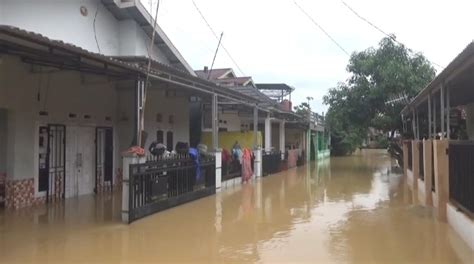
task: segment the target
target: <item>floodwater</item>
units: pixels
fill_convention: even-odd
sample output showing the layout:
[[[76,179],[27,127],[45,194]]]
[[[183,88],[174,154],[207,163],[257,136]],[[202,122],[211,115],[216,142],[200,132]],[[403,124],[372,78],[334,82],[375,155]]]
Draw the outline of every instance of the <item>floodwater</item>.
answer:
[[[401,175],[391,170],[392,160],[382,151],[367,151],[348,157],[334,158],[266,177],[254,183],[225,190],[215,195],[147,217],[130,225],[120,224],[120,195],[96,198],[89,196],[69,200],[59,205],[9,212],[0,212],[0,263],[78,263],[157,263],[208,262],[309,263],[474,263],[474,254],[447,224],[436,221],[431,211],[420,206],[411,204],[411,194],[405,186]]]

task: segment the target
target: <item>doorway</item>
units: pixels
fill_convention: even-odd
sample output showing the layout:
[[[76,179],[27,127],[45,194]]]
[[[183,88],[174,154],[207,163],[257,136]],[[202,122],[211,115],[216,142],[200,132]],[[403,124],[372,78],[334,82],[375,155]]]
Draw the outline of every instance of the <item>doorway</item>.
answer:
[[[64,125],[55,125],[51,124],[49,125],[39,127],[39,138],[38,145],[39,149],[38,188],[38,193],[45,193],[46,203],[56,199],[64,198],[65,161],[65,141],[66,129]]]
[[[99,193],[105,191],[111,191],[113,184],[113,129],[110,127],[96,127],[95,143],[96,147],[95,154],[96,159],[95,162],[96,166],[95,171],[95,193]]]
[[[94,192],[95,186],[94,164],[95,150],[95,146],[94,142],[95,138],[95,127],[71,126],[73,127],[68,127],[68,132],[66,136],[67,145],[66,148],[66,167],[65,196],[66,198],[95,193]]]

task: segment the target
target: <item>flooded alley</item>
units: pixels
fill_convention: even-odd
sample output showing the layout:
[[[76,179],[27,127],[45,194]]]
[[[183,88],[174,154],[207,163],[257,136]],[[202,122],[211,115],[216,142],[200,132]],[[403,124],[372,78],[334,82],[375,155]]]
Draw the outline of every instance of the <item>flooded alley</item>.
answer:
[[[155,214],[128,225],[120,223],[120,195],[96,198],[85,196],[75,199],[67,199],[64,204],[0,213],[0,263],[58,263],[77,262],[98,263],[163,262],[167,263],[186,262],[231,262],[288,263],[292,262],[321,263],[472,263],[474,254],[449,226],[434,219],[431,211],[421,206],[411,204],[411,195],[405,187],[401,173],[391,169],[393,162],[384,151],[373,150],[361,152],[349,157],[332,158],[266,177],[254,183],[224,190],[216,195],[205,198]]]

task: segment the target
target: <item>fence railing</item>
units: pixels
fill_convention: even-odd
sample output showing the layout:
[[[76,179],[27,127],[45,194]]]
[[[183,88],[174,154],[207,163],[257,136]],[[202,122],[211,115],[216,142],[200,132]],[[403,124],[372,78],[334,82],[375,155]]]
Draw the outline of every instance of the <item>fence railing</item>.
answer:
[[[472,217],[474,217],[474,146],[474,142],[470,141],[461,141],[457,142],[450,142],[448,151],[449,159],[449,194],[451,202],[460,209]]]
[[[280,168],[281,160],[281,153],[277,152],[274,152],[270,153],[263,153],[262,158],[262,174],[263,176],[267,176],[267,175],[279,172]]]
[[[211,156],[199,157],[199,164],[187,155],[178,155],[167,158],[149,159],[146,163],[130,165],[129,186],[130,186],[129,197],[129,223],[146,216],[166,209],[210,195],[215,194],[215,157]]]
[[[406,141],[406,142],[408,149],[408,168],[409,170],[413,171],[412,156],[412,141]]]
[[[229,162],[223,162],[222,165],[222,181],[224,181],[235,178],[241,177],[242,173],[242,166],[239,161],[234,159],[235,160],[233,160]]]
[[[419,165],[419,178],[424,181],[424,156],[423,145],[423,141],[418,141],[418,147],[419,157],[418,161]]]

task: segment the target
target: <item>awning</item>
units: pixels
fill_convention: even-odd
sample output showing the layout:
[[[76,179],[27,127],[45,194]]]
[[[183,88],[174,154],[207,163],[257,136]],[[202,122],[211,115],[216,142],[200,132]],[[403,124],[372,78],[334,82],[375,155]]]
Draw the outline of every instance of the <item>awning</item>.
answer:
[[[143,64],[100,54],[91,52],[74,45],[57,40],[53,40],[43,35],[28,31],[15,27],[0,25],[0,53],[19,56],[23,62],[30,64],[52,67],[60,69],[71,70],[93,74],[105,75],[119,79],[143,79],[146,75],[147,71]],[[228,88],[219,86],[206,80],[193,76],[188,73],[155,61],[150,72],[150,77],[154,79],[168,82],[191,89],[209,94],[215,93],[219,96],[227,99],[248,105],[254,105],[259,101],[254,98]]]

